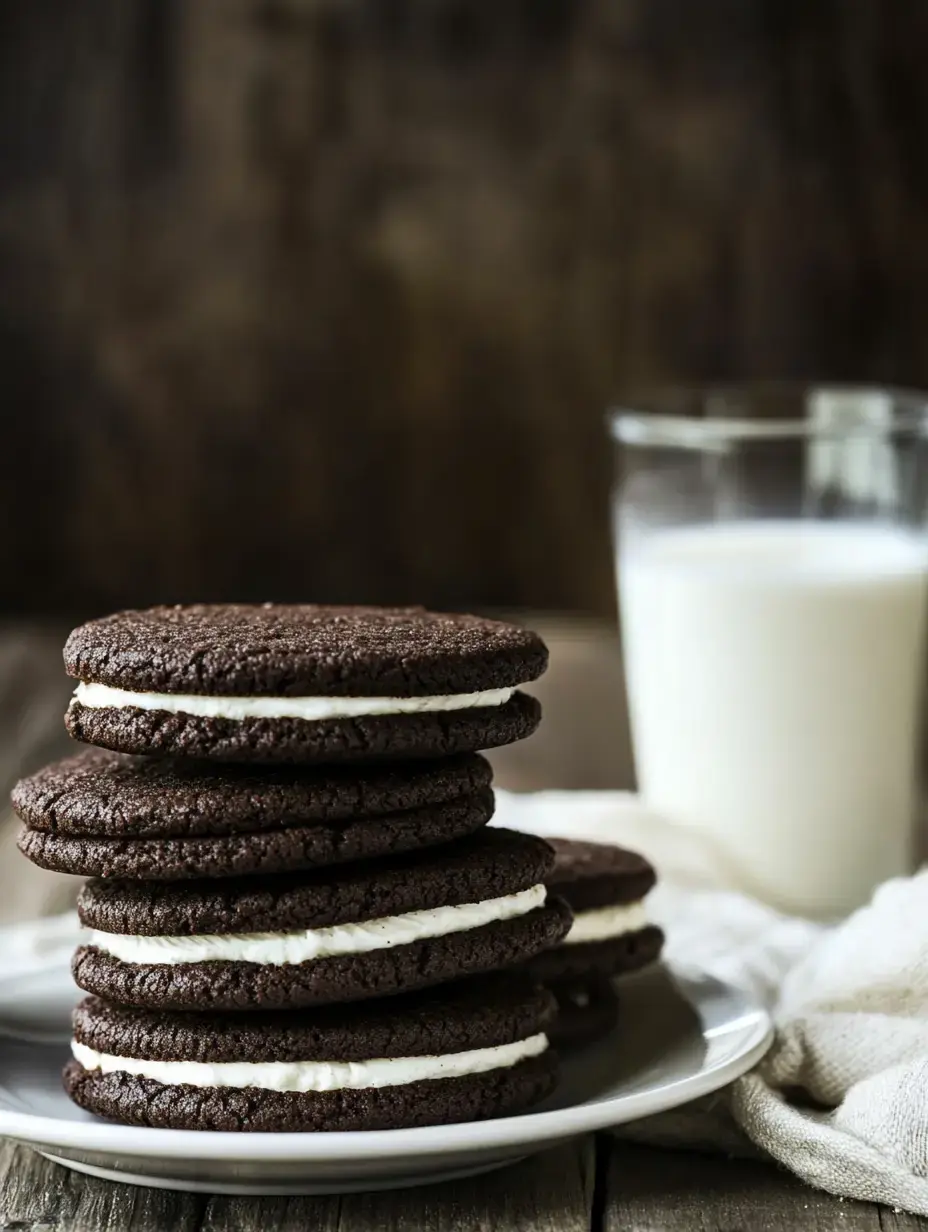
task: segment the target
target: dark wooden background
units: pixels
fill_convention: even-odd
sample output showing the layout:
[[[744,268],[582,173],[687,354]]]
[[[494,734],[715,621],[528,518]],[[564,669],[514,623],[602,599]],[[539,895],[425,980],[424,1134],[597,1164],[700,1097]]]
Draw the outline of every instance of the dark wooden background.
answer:
[[[823,377],[928,384],[928,4],[915,0],[213,0],[4,0],[0,8],[0,530],[0,611],[89,613],[150,600],[225,597],[358,599],[612,611],[606,502],[610,463],[600,417],[607,402],[629,386],[685,379]]]

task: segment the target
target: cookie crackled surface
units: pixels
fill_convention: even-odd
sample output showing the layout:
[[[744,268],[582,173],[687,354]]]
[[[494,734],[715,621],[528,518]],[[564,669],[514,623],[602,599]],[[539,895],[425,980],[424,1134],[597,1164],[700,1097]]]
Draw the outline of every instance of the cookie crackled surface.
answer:
[[[158,1014],[112,1005],[91,996],[74,1012],[73,1058],[65,1069],[65,1087],[78,1105],[107,1118],[141,1126],[226,1131],[275,1132],[383,1129],[473,1120],[516,1112],[546,1096],[555,1085],[555,1059],[545,1033],[554,1011],[551,995],[519,978],[494,976],[360,1006],[260,1015]]]
[[[72,971],[81,989],[123,1004],[157,1010],[260,1010],[317,1005],[392,995],[522,963],[562,939],[570,927],[570,913],[564,902],[548,896],[543,882],[554,860],[550,848],[541,839],[500,829],[486,829],[442,848],[308,873],[173,883],[94,879],[86,884],[78,899],[79,917],[91,935],[75,956]]]
[[[531,959],[566,939],[572,919],[568,905],[545,887],[555,854],[541,838],[487,826],[494,811],[491,767],[478,752],[530,736],[541,718],[538,703],[521,689],[546,670],[547,650],[537,635],[510,623],[414,607],[202,604],[120,612],[82,625],[69,635],[63,660],[76,685],[64,720],[71,735],[90,748],[18,782],[12,802],[23,823],[18,847],[37,866],[88,877],[77,901],[84,937],[72,960],[73,979],[88,997],[77,1007],[64,1087],[77,1105],[109,1120],[150,1127],[256,1132],[354,1130],[440,1124],[512,1114],[545,1098],[557,1080],[557,1059],[547,1037],[557,999],[525,972]]]
[[[68,638],[64,655],[67,672],[79,682],[65,721],[76,739],[127,753],[152,753],[224,761],[326,763],[392,758],[410,759],[443,756],[506,744],[530,735],[541,717],[537,702],[517,688],[545,671],[548,653],[537,635],[511,624],[471,616],[434,613],[421,608],[386,608],[272,605],[195,605],[122,612],[78,627]]]
[[[88,749],[17,783],[11,799],[25,826],[19,840],[20,851],[41,867],[83,876],[167,880],[272,873],[333,865],[446,843],[480,829],[493,813],[490,764],[476,754],[412,763],[384,763],[337,768],[210,765],[182,760],[133,758],[102,750]]]

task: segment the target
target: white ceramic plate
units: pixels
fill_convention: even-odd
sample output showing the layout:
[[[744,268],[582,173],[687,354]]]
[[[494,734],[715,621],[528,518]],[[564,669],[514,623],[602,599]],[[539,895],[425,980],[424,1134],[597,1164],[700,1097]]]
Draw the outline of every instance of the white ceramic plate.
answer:
[[[68,1054],[69,1010],[78,997],[66,969],[57,964],[30,973],[0,978],[0,1134],[23,1141],[63,1165],[111,1180],[185,1190],[245,1194],[329,1193],[407,1186],[474,1174],[509,1163],[583,1133],[663,1111],[720,1088],[753,1066],[770,1044],[771,1027],[767,1014],[736,990],[708,977],[651,972],[622,983],[623,1023],[607,1039],[565,1065],[559,1092],[539,1110],[503,1119],[430,1128],[341,1133],[247,1135],[134,1128],[108,1124],[74,1107],[61,1089],[60,1072]]]

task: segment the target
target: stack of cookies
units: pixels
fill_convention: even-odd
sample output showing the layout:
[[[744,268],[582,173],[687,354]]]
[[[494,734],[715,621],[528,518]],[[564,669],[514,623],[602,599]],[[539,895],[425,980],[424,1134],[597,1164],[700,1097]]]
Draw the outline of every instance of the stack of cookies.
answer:
[[[552,849],[539,838],[485,826],[493,811],[489,764],[475,752],[529,736],[540,719],[538,704],[516,688],[544,671],[547,650],[534,634],[504,623],[410,609],[230,605],[158,608],[118,614],[75,629],[65,646],[65,668],[79,682],[65,721],[74,738],[98,746],[19,783],[13,803],[25,823],[20,850],[42,867],[88,876],[77,910],[90,935],[74,956],[73,976],[88,996],[75,1012],[73,1054],[64,1076],[69,1095],[84,1108],[120,1122],[161,1127],[272,1131],[383,1128],[476,1119],[516,1111],[546,1096],[557,1076],[546,1033],[555,1009],[553,998],[523,973],[529,959],[567,936],[571,912],[544,888],[555,864]]]

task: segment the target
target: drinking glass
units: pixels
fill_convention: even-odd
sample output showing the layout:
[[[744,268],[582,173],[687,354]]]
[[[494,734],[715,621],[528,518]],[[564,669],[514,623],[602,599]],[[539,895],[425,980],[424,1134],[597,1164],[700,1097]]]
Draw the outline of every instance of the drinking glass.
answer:
[[[928,586],[928,541],[925,524],[928,477],[928,395],[890,388],[769,386],[675,390],[625,402],[609,415],[619,465],[613,505],[620,615],[634,753],[640,792],[647,804],[669,819],[700,830],[735,885],[781,908],[812,917],[835,918],[865,902],[877,883],[912,869],[918,808],[919,741]]]

